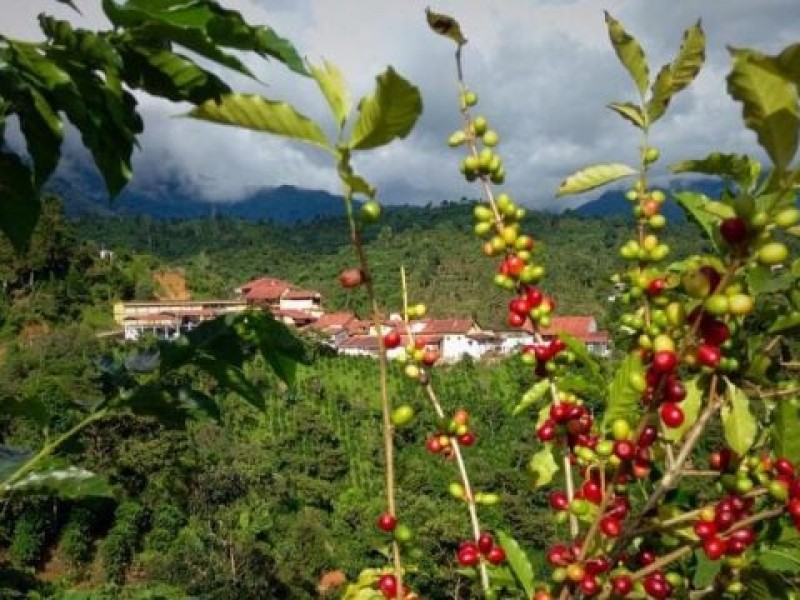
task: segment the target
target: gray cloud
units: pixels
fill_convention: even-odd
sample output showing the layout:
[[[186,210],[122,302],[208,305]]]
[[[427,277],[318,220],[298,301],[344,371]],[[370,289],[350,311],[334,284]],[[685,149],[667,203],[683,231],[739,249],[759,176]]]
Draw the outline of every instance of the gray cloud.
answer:
[[[554,207],[553,193],[562,177],[594,161],[634,161],[639,141],[635,130],[605,108],[608,101],[634,99],[634,90],[608,43],[602,11],[595,0],[508,0],[502,3],[442,0],[431,8],[457,16],[469,40],[464,55],[468,83],[481,95],[480,109],[502,136],[500,148],[508,169],[507,189],[529,206]],[[458,179],[459,153],[446,148],[446,138],[459,125],[452,44],[428,31],[423,12],[430,0],[335,0],[226,0],[223,4],[241,11],[252,23],[267,23],[294,42],[301,53],[316,61],[323,57],[340,66],[357,98],[372,91],[375,76],[389,63],[420,88],[426,109],[412,135],[379,151],[355,157],[357,168],[378,187],[386,201],[424,203],[477,195],[478,190]],[[675,100],[669,115],[656,128],[651,141],[662,148],[665,164],[682,158],[702,156],[712,150],[747,151],[761,158],[753,135],[741,128],[740,107],[725,94],[725,77],[730,62],[725,45],[757,47],[771,53],[796,39],[800,10],[797,0],[752,0],[647,2],[628,0],[615,6],[614,13],[644,45],[654,71],[673,57],[685,28],[701,17],[708,36],[708,63],[694,85]],[[174,117],[187,109],[143,96],[141,103],[147,127],[136,162],[137,181],[145,182],[171,176],[186,182],[201,197],[227,201],[256,186],[288,184],[338,191],[329,157],[324,152],[266,136]],[[327,109],[312,82],[302,80],[276,63],[246,58],[263,84],[225,73],[234,87],[289,101],[331,130]],[[42,9],[87,27],[101,25],[104,20],[96,2],[79,2],[86,15],[83,19],[51,0],[0,0],[4,18],[1,30],[28,37],[35,35],[35,15]]]

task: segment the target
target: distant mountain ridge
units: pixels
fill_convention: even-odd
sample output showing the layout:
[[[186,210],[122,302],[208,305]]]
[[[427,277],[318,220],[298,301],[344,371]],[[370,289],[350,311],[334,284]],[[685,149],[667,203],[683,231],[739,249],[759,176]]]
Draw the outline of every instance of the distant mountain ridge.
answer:
[[[343,215],[342,197],[323,191],[284,185],[257,189],[237,200],[226,202],[213,202],[197,199],[189,187],[174,179],[148,186],[133,184],[124,190],[119,197],[110,202],[100,176],[87,166],[80,165],[66,172],[59,171],[48,185],[48,190],[62,198],[68,217],[93,216],[127,216],[146,215],[159,219],[199,219],[220,216],[239,218],[251,221],[272,221],[279,224],[290,224]],[[572,214],[594,218],[631,217],[631,207],[622,189],[605,191],[599,196],[572,210]],[[721,193],[722,183],[708,179],[674,180],[668,187],[668,191],[691,189],[713,196]],[[684,220],[684,213],[674,201],[668,200],[662,212],[671,220]]]
[[[304,189],[286,185],[256,189],[239,200],[228,202],[213,202],[198,199],[188,187],[175,180],[149,186],[132,184],[111,202],[100,176],[87,169],[78,167],[67,174],[58,172],[48,184],[47,189],[62,198],[67,216],[74,217],[91,215],[108,216],[122,216],[145,215],[160,219],[192,219],[222,216],[246,219],[252,221],[272,220],[277,223],[286,224],[309,221],[319,217],[342,216],[344,212],[342,198],[321,190]]]
[[[573,210],[573,213],[581,216],[606,218],[620,216],[632,218],[631,204],[625,197],[625,190],[616,189],[604,192],[600,196]],[[670,192],[676,192],[688,190],[696,191],[705,194],[710,197],[716,197],[722,192],[723,186],[721,182],[710,179],[672,180],[669,186],[660,188],[666,193],[668,198],[663,207],[662,212],[670,221],[681,221],[685,220],[684,212],[670,196]]]

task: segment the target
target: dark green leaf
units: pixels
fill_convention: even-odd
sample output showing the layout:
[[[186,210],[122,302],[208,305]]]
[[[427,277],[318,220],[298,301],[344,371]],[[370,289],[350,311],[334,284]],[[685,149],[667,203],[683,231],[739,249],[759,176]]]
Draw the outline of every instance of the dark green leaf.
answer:
[[[579,362],[588,368],[590,373],[595,377],[601,376],[601,368],[595,356],[590,353],[585,343],[571,335],[564,332],[559,332],[558,336],[565,344],[568,350],[573,353]]]
[[[607,429],[616,419],[626,419],[633,427],[637,423],[641,408],[641,392],[633,387],[631,383],[632,379],[640,379],[644,377],[644,370],[641,359],[638,353],[634,352],[627,355],[620,364],[608,389],[608,401],[603,420],[603,428]]]
[[[167,50],[154,50],[150,48],[136,45],[130,45],[119,48],[126,66],[123,72],[124,79],[131,87],[144,90],[154,95],[176,101],[187,101],[198,104],[230,92],[230,88],[215,75],[201,68],[188,58]]]
[[[736,100],[742,103],[743,118],[747,127],[756,133],[758,140],[780,172],[789,166],[797,150],[800,119],[798,112],[798,93],[797,86],[785,77],[778,65],[776,59],[749,50],[731,49],[734,65],[727,79],[729,94]]]
[[[755,184],[760,173],[760,164],[746,155],[736,154],[724,154],[717,152],[713,152],[702,159],[681,161],[670,166],[670,170],[674,173],[698,173],[717,176],[735,181],[744,191],[749,191]]]
[[[514,576],[524,591],[527,598],[532,598],[535,594],[535,581],[533,567],[531,561],[526,553],[515,539],[502,530],[498,530],[497,533],[498,542],[505,552],[509,566]]]
[[[789,600],[788,593],[789,589],[782,577],[763,568],[750,567],[745,569],[741,572],[740,579],[746,586],[746,591],[744,597],[748,600]]]
[[[643,49],[635,38],[626,32],[622,25],[607,12],[604,13],[610,39],[619,60],[628,71],[640,94],[643,97],[649,85],[649,70]]]
[[[34,187],[30,171],[16,154],[5,152],[0,152],[0,229],[7,237],[18,252],[26,248],[40,214],[41,208],[40,198]]]
[[[608,105],[608,108],[614,111],[640,129],[644,129],[645,125],[645,117],[641,109],[638,105],[628,102],[626,103],[612,103]]]
[[[462,32],[459,24],[455,19],[447,15],[436,13],[427,8],[426,11],[426,19],[431,29],[435,32],[451,39],[460,46],[466,43],[467,41]]]
[[[250,76],[250,70],[234,54],[223,52],[222,47],[255,52],[260,55],[276,58],[292,70],[303,75],[308,74],[301,58],[291,43],[277,35],[271,28],[263,26],[252,26],[246,23],[239,12],[223,8],[215,2],[200,0],[179,3],[147,0],[129,0],[123,4],[118,4],[113,0],[103,0],[103,8],[110,21],[116,26],[133,30],[137,37],[144,39],[159,39],[174,42],[206,58]]]
[[[800,572],[800,553],[797,548],[785,549],[774,548],[757,553],[757,560],[760,565],[766,569],[773,572],[796,573]]]
[[[672,70],[670,64],[666,64],[660,69],[652,86],[650,97],[646,104],[646,112],[649,123],[654,123],[664,114],[672,98]]]
[[[678,204],[684,211],[687,217],[699,225],[702,229],[715,248],[719,249],[720,243],[718,232],[719,228],[720,216],[710,207],[712,203],[705,195],[696,192],[686,191],[673,194]]]
[[[793,288],[796,278],[789,272],[785,271],[778,273],[773,273],[770,268],[758,265],[748,268],[746,275],[748,287],[752,293],[757,294],[781,292],[787,291]]]
[[[191,117],[246,129],[266,132],[317,145],[326,149],[330,148],[326,136],[315,122],[298,112],[289,103],[272,101],[258,95],[233,93],[224,95],[219,101],[209,100],[198,106],[189,113]]]
[[[20,127],[25,137],[28,152],[33,160],[35,181],[37,188],[42,186],[55,169],[60,157],[60,148],[63,137],[63,123],[43,95],[31,87],[27,101],[21,105],[19,113]]]
[[[349,147],[356,150],[363,150],[385,145],[397,138],[405,138],[412,129],[422,111],[422,100],[418,89],[389,67],[385,72],[378,76],[376,89],[371,96],[362,98],[358,105],[359,115],[352,132]]]
[[[769,329],[769,333],[780,333],[795,329],[800,327],[800,311],[794,311],[792,313],[778,317]]]

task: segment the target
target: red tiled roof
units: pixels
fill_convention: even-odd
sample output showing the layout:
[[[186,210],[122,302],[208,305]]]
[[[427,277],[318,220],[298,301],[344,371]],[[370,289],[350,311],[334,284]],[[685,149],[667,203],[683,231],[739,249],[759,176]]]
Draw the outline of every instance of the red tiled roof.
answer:
[[[424,325],[421,333],[428,334],[466,334],[475,326],[475,322],[471,319],[463,319],[453,318],[451,319],[430,319],[423,321]]]
[[[345,327],[349,334],[354,335],[361,333],[368,333],[372,322],[365,320],[361,320],[357,318],[352,319],[354,320],[348,322]]]
[[[587,334],[587,335],[581,339],[586,343],[608,343],[610,338],[608,331],[598,331],[596,332]]]
[[[354,314],[349,312],[337,312],[335,313],[328,313],[321,315],[319,319],[311,325],[311,328],[323,331],[331,331],[344,329],[352,322],[357,320]]]
[[[590,316],[555,316],[551,318],[551,323],[548,327],[540,329],[543,336],[552,336],[561,333],[565,333],[581,339],[592,332],[592,328],[597,326],[594,317]],[[527,331],[532,331],[529,319],[523,328]]]
[[[244,284],[238,288],[240,292],[248,301],[255,302],[278,300],[285,292],[291,288],[291,284],[282,280],[270,278],[261,278]]]
[[[378,347],[378,341],[375,336],[363,335],[356,335],[348,338],[340,344],[340,348],[358,348],[368,350],[373,350],[377,351]]]

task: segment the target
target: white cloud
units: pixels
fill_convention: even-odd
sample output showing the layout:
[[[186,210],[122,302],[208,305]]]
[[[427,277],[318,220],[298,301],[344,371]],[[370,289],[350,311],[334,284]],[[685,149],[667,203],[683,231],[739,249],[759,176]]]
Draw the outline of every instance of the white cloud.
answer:
[[[609,101],[633,99],[634,90],[608,43],[602,11],[595,0],[507,0],[502,3],[442,0],[431,8],[457,16],[469,40],[464,53],[467,80],[481,97],[480,110],[501,134],[500,150],[508,168],[507,188],[519,199],[534,206],[553,206],[553,192],[564,175],[591,162],[634,160],[638,143],[636,132],[604,107]],[[478,189],[461,181],[457,169],[460,155],[444,145],[449,133],[458,125],[452,44],[428,31],[423,12],[430,0],[271,0],[226,0],[224,5],[242,11],[252,23],[267,23],[294,42],[301,52],[315,61],[324,56],[342,68],[357,98],[371,91],[375,76],[389,64],[421,88],[425,109],[417,127],[408,138],[377,152],[355,158],[360,171],[378,186],[387,201],[424,203],[477,195]],[[624,0],[615,4],[614,13],[644,45],[654,71],[673,57],[684,29],[701,16],[708,38],[708,63],[694,85],[675,100],[669,116],[654,131],[653,142],[663,149],[664,162],[701,156],[714,149],[758,152],[753,135],[742,129],[739,106],[725,94],[725,78],[729,63],[725,45],[751,46],[772,52],[797,39],[798,0],[728,0],[721,2]],[[136,164],[140,180],[177,176],[210,200],[230,200],[255,186],[288,184],[338,191],[331,160],[323,152],[261,135],[171,117],[186,110],[161,101],[141,98],[147,126]],[[313,118],[327,123],[326,107],[313,84],[289,72],[278,63],[247,59],[265,86],[225,73],[235,87],[290,100]],[[25,36],[34,35],[36,13],[45,10],[89,28],[103,23],[97,2],[78,2],[87,15],[83,19],[51,0],[0,1],[4,5],[2,31]]]

